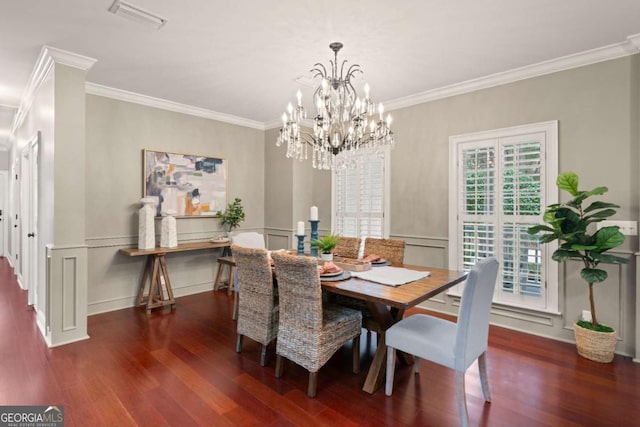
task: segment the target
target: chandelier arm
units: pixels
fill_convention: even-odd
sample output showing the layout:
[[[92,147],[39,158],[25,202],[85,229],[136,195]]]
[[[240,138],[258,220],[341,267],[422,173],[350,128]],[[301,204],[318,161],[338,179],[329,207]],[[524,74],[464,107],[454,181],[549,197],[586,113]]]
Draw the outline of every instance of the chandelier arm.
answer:
[[[316,63],[315,65],[314,63],[314,68],[310,71],[313,71],[321,72],[323,77],[326,77],[327,73],[327,71],[323,63]],[[320,68],[322,69],[322,72],[320,71]]]
[[[322,72],[321,70],[314,70],[316,71],[315,74],[313,74],[312,78],[321,77],[323,79],[327,78],[326,77]],[[317,87],[320,88],[320,87],[321,86]]]
[[[340,73],[340,77],[342,80],[344,75],[345,77],[344,70],[345,66],[347,62],[347,60],[344,60],[342,63]],[[348,80],[348,74],[350,73],[347,73],[346,78],[343,80]],[[349,71],[351,68],[352,67],[349,67]]]
[[[347,76],[346,80],[348,80],[352,77],[354,77],[356,72],[361,72],[359,73],[363,74],[363,72],[360,68],[358,64],[354,64],[349,67],[349,68],[346,75]]]

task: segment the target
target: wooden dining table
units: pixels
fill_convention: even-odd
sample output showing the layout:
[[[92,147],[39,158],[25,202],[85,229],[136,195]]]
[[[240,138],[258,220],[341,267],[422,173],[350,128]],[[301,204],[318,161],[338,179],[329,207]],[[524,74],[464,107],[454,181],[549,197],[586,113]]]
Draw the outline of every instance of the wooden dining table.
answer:
[[[401,264],[392,264],[396,267],[403,267],[411,270],[431,272],[429,276],[409,283],[397,286],[391,286],[353,277],[347,280],[335,281],[326,281],[321,279],[322,289],[330,293],[342,295],[364,301],[382,330],[374,357],[369,368],[365,382],[363,386],[363,391],[372,394],[380,387],[385,374],[387,349],[384,331],[403,318],[405,311],[462,282],[467,279],[467,273],[460,271]],[[227,261],[235,266],[235,260],[231,257],[225,257]],[[408,355],[400,354],[400,359],[407,361]]]
[[[363,391],[372,394],[379,388],[382,383],[385,373],[385,364],[387,348],[385,340],[385,331],[394,324],[402,319],[406,310],[417,305],[465,280],[467,276],[466,272],[434,268],[408,265],[394,265],[417,271],[430,271],[430,276],[399,286],[390,286],[356,278],[340,281],[321,281],[322,287],[325,291],[358,299],[364,301],[382,329],[375,354],[368,371],[367,377],[363,386]]]

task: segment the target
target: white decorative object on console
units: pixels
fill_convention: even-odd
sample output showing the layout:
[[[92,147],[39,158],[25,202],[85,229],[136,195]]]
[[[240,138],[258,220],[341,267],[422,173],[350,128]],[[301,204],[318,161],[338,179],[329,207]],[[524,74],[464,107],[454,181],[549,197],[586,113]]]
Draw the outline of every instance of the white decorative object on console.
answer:
[[[155,249],[155,233],[154,220],[156,212],[156,201],[154,197],[145,197],[140,200],[143,206],[139,211],[138,249],[143,250]]]
[[[176,220],[174,216],[175,211],[171,210],[167,210],[166,213],[161,222],[161,241],[160,246],[164,248],[172,248],[177,247],[177,233]]]

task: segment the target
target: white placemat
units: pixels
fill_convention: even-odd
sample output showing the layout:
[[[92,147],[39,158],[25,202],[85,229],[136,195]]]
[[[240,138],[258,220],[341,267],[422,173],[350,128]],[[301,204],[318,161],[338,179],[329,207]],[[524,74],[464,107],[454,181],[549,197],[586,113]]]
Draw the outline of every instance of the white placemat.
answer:
[[[430,276],[430,272],[426,271],[417,271],[404,268],[386,266],[388,267],[381,267],[361,272],[352,272],[352,276],[366,280],[391,286],[397,286],[408,283]]]

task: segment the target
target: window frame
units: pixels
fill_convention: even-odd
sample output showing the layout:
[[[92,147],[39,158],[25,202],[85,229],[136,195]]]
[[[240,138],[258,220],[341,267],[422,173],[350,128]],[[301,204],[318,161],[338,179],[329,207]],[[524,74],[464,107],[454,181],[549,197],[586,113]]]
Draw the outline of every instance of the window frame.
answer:
[[[539,216],[531,216],[531,223],[542,223],[543,212],[549,204],[558,203],[559,197],[555,182],[558,172],[558,120],[549,121],[451,136],[449,138],[450,161],[449,178],[449,237],[448,268],[454,270],[460,270],[462,265],[462,232],[458,233],[461,211],[463,207],[461,193],[463,193],[461,178],[462,146],[473,144],[483,146],[490,145],[495,147],[496,156],[502,168],[503,163],[500,140],[512,140],[535,134],[543,134],[541,145],[541,156],[544,160],[541,165],[541,192],[540,196],[541,210]],[[557,242],[541,245],[542,257],[542,271],[541,284],[544,288],[544,301],[538,306],[523,302],[527,297],[495,299],[501,291],[501,287],[497,285],[493,303],[547,313],[559,314],[559,294],[558,263],[552,260],[551,256],[558,246]],[[496,188],[495,197],[502,197],[503,176],[499,173],[495,176]],[[460,296],[462,288],[459,284],[447,293],[456,296]],[[494,249],[494,254],[500,260],[504,244]],[[503,212],[498,212],[496,218],[504,218]],[[502,277],[502,261],[498,277]],[[502,233],[502,228],[497,228],[495,233]]]
[[[391,151],[390,147],[386,146],[381,149],[379,148],[376,150],[382,150],[383,157],[383,187],[384,185],[382,196],[383,201],[382,238],[389,238],[390,222],[390,157]],[[336,170],[332,170],[331,175],[331,226],[332,234],[337,228],[337,185]],[[369,153],[365,153],[364,156],[357,160],[358,162],[363,159],[368,159]],[[364,236],[355,236],[361,238],[364,243]],[[362,149],[365,150],[374,150],[372,149]]]

